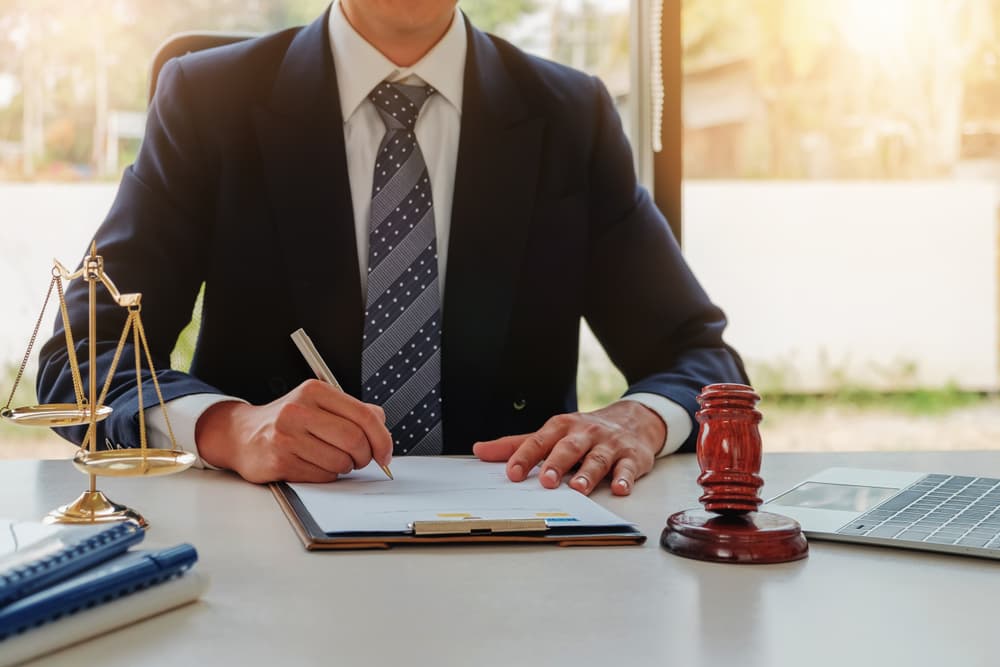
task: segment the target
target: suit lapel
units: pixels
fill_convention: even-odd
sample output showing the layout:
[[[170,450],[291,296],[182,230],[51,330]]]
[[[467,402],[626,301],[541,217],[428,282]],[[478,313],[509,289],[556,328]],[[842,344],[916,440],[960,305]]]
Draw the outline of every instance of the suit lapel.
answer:
[[[328,12],[295,35],[280,68],[269,102],[253,112],[274,222],[291,289],[291,296],[301,325],[308,332],[347,392],[359,397],[363,298],[361,293],[352,204],[345,152],[342,117],[327,27]]]
[[[510,314],[532,213],[540,161],[543,120],[530,115],[492,40],[467,23],[468,40],[460,140],[454,190],[444,311],[442,383],[445,395],[445,453],[466,452],[477,434],[478,416],[492,399],[508,329]],[[277,76],[269,102],[253,111],[270,203],[293,300],[300,321],[348,393],[359,397],[363,306],[352,205],[336,79],[327,29],[327,13],[294,36]]]
[[[454,189],[444,309],[443,353],[444,433],[445,453],[466,453],[475,438],[482,435],[479,416],[493,396],[509,324],[509,318],[531,219],[539,170],[543,120],[531,117],[492,40],[467,23],[469,39],[464,86],[460,142]]]

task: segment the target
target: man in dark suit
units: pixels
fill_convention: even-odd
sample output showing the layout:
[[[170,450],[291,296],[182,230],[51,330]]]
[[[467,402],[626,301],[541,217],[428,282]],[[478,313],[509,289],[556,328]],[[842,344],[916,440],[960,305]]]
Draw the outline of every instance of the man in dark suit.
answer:
[[[739,358],[721,341],[726,319],[699,287],[659,211],[636,183],[628,144],[607,91],[596,78],[535,58],[472,27],[451,0],[340,0],[312,25],[173,60],[163,69],[139,157],[126,171],[114,206],[95,237],[107,271],[125,292],[142,292],[146,329],[156,365],[161,370],[204,282],[202,328],[189,374],[163,369],[157,374],[181,445],[199,453],[204,463],[235,470],[248,480],[326,481],[394,454],[475,453],[484,460],[507,461],[508,477],[521,482],[538,463],[542,485],[554,488],[578,464],[568,484],[586,494],[609,474],[614,493],[627,494],[659,455],[694,447],[695,396],[707,382],[746,380]],[[630,384],[624,399],[591,413],[576,413],[575,380],[580,318],[586,319]],[[132,370],[118,369],[108,400],[115,412],[103,425],[100,441],[136,443],[139,390]],[[39,396],[49,402],[71,400],[73,388],[59,326],[40,356]],[[314,381],[288,335],[301,326],[311,335],[345,391]],[[126,313],[104,298],[98,312],[98,373],[107,372]],[[86,288],[74,283],[67,296],[77,341],[86,341]],[[153,440],[165,441],[166,416],[158,407],[149,416]],[[151,381],[141,386],[145,406],[156,405]]]

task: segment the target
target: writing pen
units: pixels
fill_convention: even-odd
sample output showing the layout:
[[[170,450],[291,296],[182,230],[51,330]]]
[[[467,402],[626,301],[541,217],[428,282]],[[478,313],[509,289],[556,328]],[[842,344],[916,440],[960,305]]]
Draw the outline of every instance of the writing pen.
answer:
[[[290,335],[293,341],[317,378],[332,385],[338,390],[343,391],[341,386],[321,356],[310,338],[303,329],[299,328]],[[378,465],[390,480],[394,478],[388,466],[379,463]]]

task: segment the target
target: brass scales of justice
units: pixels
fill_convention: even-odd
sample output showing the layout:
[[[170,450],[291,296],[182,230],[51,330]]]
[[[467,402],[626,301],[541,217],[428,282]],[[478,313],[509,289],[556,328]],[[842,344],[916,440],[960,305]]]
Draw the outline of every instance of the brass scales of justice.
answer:
[[[43,521],[47,523],[104,523],[133,520],[146,527],[147,521],[135,510],[109,500],[96,486],[96,476],[126,477],[163,475],[183,471],[195,461],[195,455],[178,448],[157,378],[141,318],[141,293],[121,293],[104,270],[103,259],[96,251],[96,241],[92,243],[79,271],[70,272],[57,260],[53,260],[52,278],[40,313],[9,397],[0,415],[5,420],[18,425],[50,427],[87,426],[86,434],[72,460],[75,467],[90,477],[90,488],[72,502],[51,511]],[[76,403],[48,404],[14,408],[10,406],[27,364],[54,288],[57,292]],[[97,423],[107,418],[113,411],[104,402],[130,333],[135,351],[135,368],[138,391],[139,447],[117,445],[113,448],[99,451],[97,447]],[[116,304],[129,311],[101,392],[97,396],[96,333],[96,305],[98,282],[107,290]],[[88,351],[89,397],[85,395],[62,283],[77,279],[86,280],[89,290]],[[142,390],[141,352],[144,352],[159,404],[164,414],[172,449],[148,448]]]

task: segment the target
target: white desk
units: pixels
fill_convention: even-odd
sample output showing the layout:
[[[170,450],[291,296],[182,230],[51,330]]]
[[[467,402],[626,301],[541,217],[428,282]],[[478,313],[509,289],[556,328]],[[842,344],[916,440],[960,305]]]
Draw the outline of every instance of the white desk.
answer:
[[[201,554],[197,569],[211,578],[210,588],[200,602],[46,657],[36,664],[124,666],[189,665],[455,665],[692,666],[875,665],[994,666],[1000,664],[1000,562],[812,541],[810,558],[786,565],[748,566],[708,564],[675,557],[659,548],[659,534],[668,513],[697,504],[696,461],[688,454],[661,460],[653,474],[640,482],[633,497],[620,500],[602,488],[595,497],[618,514],[637,522],[650,539],[643,547],[582,548],[470,546],[400,548],[386,552],[306,553],[266,487],[252,486],[227,473],[194,471],[147,481],[105,479],[100,485],[113,499],[138,507],[152,524],[147,543],[193,542]],[[765,458],[766,497],[808,473],[834,464],[1000,476],[1000,451],[939,454],[772,455]],[[83,491],[87,481],[67,462],[0,462],[0,516],[34,520]]]

